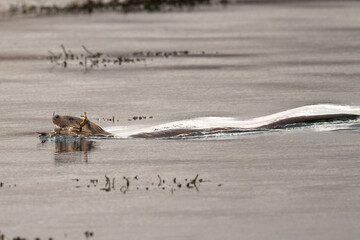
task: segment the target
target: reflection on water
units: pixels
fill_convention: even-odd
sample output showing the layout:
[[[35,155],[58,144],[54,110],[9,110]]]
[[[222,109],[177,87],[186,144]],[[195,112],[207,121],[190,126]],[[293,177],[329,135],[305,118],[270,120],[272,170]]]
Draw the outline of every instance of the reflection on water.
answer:
[[[56,140],[54,143],[55,148],[54,151],[55,153],[78,152],[76,151],[85,152],[92,150],[94,148],[95,142],[93,141],[82,139],[74,139],[76,140],[67,141],[69,140],[62,141],[64,140]]]
[[[42,144],[49,142],[53,145],[54,159],[56,164],[69,163],[73,163],[88,162],[88,152],[92,150],[95,146],[95,141],[88,139],[75,137],[73,136],[61,135],[45,134],[40,135],[40,140]]]
[[[86,152],[72,152],[54,153],[54,160],[56,164],[60,164],[79,163],[87,163],[88,161],[88,152],[84,151]]]
[[[94,149],[96,142],[92,139],[84,137],[80,137],[73,135],[62,134],[44,133],[40,133],[39,139],[42,145],[47,144],[47,143],[52,145],[53,149],[55,163],[60,164],[88,162],[88,152]]]
[[[76,139],[72,140],[56,140],[54,143],[54,159],[57,164],[65,163],[71,163],[88,162],[88,151],[90,151],[94,148],[95,142],[90,140],[80,139]]]

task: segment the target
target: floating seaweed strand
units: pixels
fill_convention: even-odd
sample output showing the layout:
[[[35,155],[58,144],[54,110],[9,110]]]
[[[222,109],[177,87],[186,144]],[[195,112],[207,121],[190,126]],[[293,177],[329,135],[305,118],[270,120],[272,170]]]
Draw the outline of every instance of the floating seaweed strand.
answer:
[[[163,57],[167,58],[172,57],[178,57],[185,56],[190,54],[188,50],[178,51],[172,51],[164,52],[160,51],[154,52],[146,51],[148,52],[135,52],[127,56],[114,56],[106,55],[102,53],[98,52],[95,53],[89,50],[86,46],[82,45],[82,47],[86,54],[80,54],[78,55],[69,50],[68,51],[62,43],[61,45],[62,53],[57,54],[49,50],[47,52],[51,55],[46,58],[52,63],[56,63],[54,65],[61,66],[64,68],[68,67],[70,62],[77,61],[79,66],[83,66],[86,71],[95,67],[101,67],[99,66],[107,67],[108,64],[118,65],[120,66],[125,63],[130,63],[145,62],[149,58],[156,58]]]
[[[157,177],[159,182],[157,183],[152,182],[150,187],[147,183],[139,182],[139,179],[137,175],[132,178],[123,176],[125,183],[120,185],[121,186],[118,190],[125,195],[131,189],[130,186],[132,186],[132,189],[135,190],[145,189],[147,191],[152,189],[155,190],[164,190],[169,189],[172,195],[176,191],[182,188],[182,183],[175,176],[172,181],[167,181],[158,174]],[[200,191],[200,185],[205,182],[210,182],[209,180],[205,180],[199,177],[199,173],[192,179],[184,179],[185,183],[184,184],[184,189]],[[116,191],[115,182],[115,177],[111,178],[105,175],[105,186],[99,190],[106,192]],[[94,188],[99,183],[97,179],[90,179],[90,183],[92,183]],[[133,182],[130,183],[132,179],[138,183]],[[222,186],[222,184],[217,184],[218,187]],[[75,181],[79,181],[79,179],[72,179]],[[90,184],[86,187],[90,188]],[[80,185],[75,187],[80,188]]]
[[[90,14],[94,12],[106,12],[111,11],[128,13],[131,12],[139,12],[143,11],[150,12],[168,11],[179,10],[191,10],[198,6],[220,5],[224,6],[228,4],[229,0],[171,0],[173,1],[165,0],[112,0],[108,1],[98,0],[93,0],[79,1],[75,0],[63,6],[55,5],[51,6],[37,5],[28,5],[24,3],[20,5],[18,4],[11,4],[8,11],[10,15],[20,14],[45,15],[68,14],[77,14],[81,13],[86,14]]]
[[[50,55],[47,58],[49,61],[65,68],[69,67],[69,62],[76,60],[80,66],[84,66],[85,70],[86,71],[95,67],[99,67],[102,62],[106,68],[106,63],[111,63],[121,65],[124,63],[133,63],[138,62],[145,61],[145,58],[140,58],[138,57],[134,58],[126,56],[115,56],[117,57],[106,56],[102,53],[98,52],[94,53],[87,48],[83,45],[82,47],[86,53],[84,54],[77,55],[69,50],[68,51],[63,44],[60,45],[63,53],[56,54],[50,50],[48,51]]]

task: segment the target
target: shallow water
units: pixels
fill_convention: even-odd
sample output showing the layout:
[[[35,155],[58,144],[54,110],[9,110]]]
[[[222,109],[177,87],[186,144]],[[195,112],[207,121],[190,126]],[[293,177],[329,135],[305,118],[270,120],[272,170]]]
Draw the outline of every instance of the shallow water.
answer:
[[[187,119],[206,117],[236,118],[246,120],[312,104],[329,103],[345,106],[360,106],[359,40],[360,2],[314,2],[309,3],[267,4],[248,5],[188,12],[149,14],[103,14],[71,16],[2,18],[0,22],[0,182],[4,183],[0,190],[0,232],[11,238],[19,235],[26,238],[85,239],[84,231],[94,232],[93,239],[191,239],[357,239],[360,227],[359,150],[360,139],[358,123],[340,123],[256,134],[181,140],[93,139],[66,145],[53,141],[41,142],[35,132],[50,132],[53,127],[50,119],[53,113],[78,116],[86,111],[89,119],[106,128],[118,128],[135,129]],[[65,69],[54,65],[45,59],[48,50],[61,53],[60,43],[77,53],[83,53],[82,44],[92,50],[114,55],[143,51],[162,51],[187,50],[191,53],[185,57],[153,58],[141,63],[116,66],[99,67],[86,72],[82,66],[72,63]],[[105,191],[105,175],[115,179],[115,190]],[[198,192],[193,185],[185,186],[198,174],[203,181],[198,183]],[[128,121],[134,116],[154,116],[146,119]],[[130,188],[123,194],[126,183],[124,176],[130,178]],[[158,174],[166,182],[159,186]],[[96,188],[91,181],[98,178]],[[106,120],[115,116],[115,123]],[[173,182],[175,177],[181,188]]]

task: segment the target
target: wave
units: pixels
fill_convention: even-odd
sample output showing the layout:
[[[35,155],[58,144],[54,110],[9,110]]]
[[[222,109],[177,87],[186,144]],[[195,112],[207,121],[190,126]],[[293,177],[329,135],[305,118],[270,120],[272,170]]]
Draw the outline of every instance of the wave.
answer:
[[[298,128],[311,127],[318,131],[360,130],[360,106],[337,105],[331,104],[319,104],[300,107],[265,116],[255,118],[247,120],[241,120],[240,118],[220,117],[204,117],[166,123],[154,126],[134,127],[116,126],[105,129],[117,138],[168,138],[175,139],[198,138],[218,137],[235,136],[249,134],[257,134],[267,132],[275,132]]]

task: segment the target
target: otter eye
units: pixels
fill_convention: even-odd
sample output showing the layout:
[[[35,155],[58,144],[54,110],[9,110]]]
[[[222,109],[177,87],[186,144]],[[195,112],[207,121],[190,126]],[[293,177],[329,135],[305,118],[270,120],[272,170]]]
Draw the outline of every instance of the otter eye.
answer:
[[[59,118],[59,115],[55,115],[54,118],[57,118],[55,119]]]
[[[67,120],[72,121],[75,119],[71,117]]]

